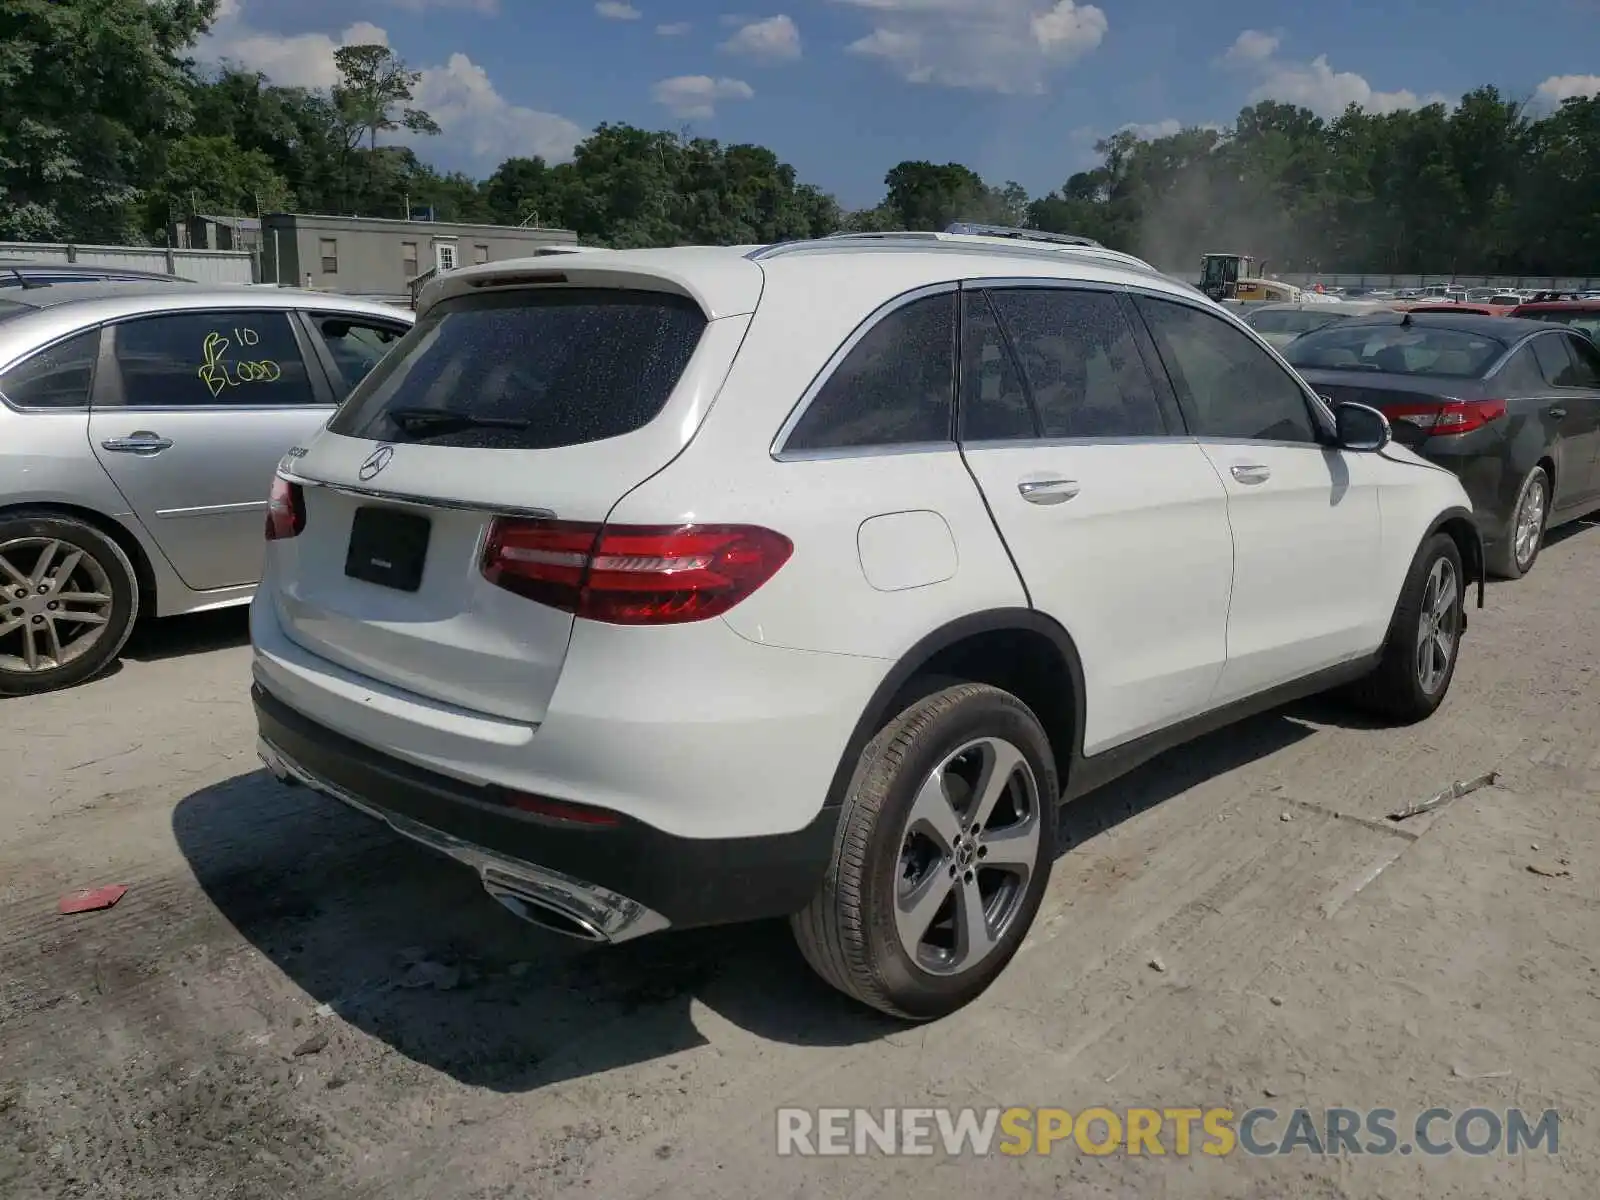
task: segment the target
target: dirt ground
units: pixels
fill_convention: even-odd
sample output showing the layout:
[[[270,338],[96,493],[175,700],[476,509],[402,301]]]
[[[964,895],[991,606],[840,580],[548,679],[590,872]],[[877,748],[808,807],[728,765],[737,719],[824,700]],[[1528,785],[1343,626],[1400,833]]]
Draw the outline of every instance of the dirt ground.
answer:
[[[886,1197],[989,1188],[1015,1196],[1356,1197],[1595,1196],[1600,1172],[1600,527],[1557,534],[1528,580],[1491,586],[1445,709],[1413,730],[1374,729],[1324,701],[1266,716],[1175,753],[1074,807],[1044,909],[1023,951],[988,996],[948,1021],[909,1030],[853,1007],[810,977],[781,924],[667,936],[612,950],[584,948],[520,924],[486,898],[469,875],[327,801],[274,784],[255,761],[242,613],[171,622],[140,635],[119,672],[67,693],[0,704],[0,1082],[0,1197],[468,1197]],[[1557,1155],[1112,1157],[794,1158],[775,1154],[778,1106],[1009,1105],[1363,1108],[1559,1110]],[[1499,782],[1397,826],[1386,813],[1492,770]],[[131,889],[111,911],[60,917],[60,894],[109,882]]]

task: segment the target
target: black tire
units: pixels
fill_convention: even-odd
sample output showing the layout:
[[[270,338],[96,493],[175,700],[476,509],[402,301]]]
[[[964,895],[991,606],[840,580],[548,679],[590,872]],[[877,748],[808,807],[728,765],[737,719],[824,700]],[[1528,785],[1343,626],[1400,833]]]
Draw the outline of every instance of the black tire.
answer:
[[[1518,491],[1517,498],[1496,545],[1489,552],[1487,566],[1490,573],[1501,579],[1512,580],[1520,579],[1531,570],[1541,550],[1549,519],[1552,491],[1550,477],[1543,467],[1535,466],[1526,477]],[[1520,516],[1533,488],[1540,488],[1542,517],[1530,552],[1519,558],[1516,542]]]
[[[1035,918],[1053,865],[1060,786],[1048,738],[1034,713],[1017,697],[988,685],[955,683],[914,701],[882,730],[863,751],[842,810],[832,860],[816,897],[790,921],[803,956],[825,981],[863,1003],[904,1020],[931,1020],[955,1011],[982,993],[1008,964]],[[991,816],[990,827],[961,834],[953,851],[940,857],[934,838],[907,828],[920,790],[936,769],[950,760],[954,790],[972,788],[950,804],[956,814],[992,773],[995,749],[1013,747],[1021,758]],[[927,910],[934,919],[914,952],[906,947],[897,922],[897,893],[906,881],[907,862],[921,854],[932,856],[910,885],[935,890],[950,878],[942,908]],[[960,967],[962,948],[954,929],[961,897],[987,886],[986,903],[996,907],[983,928],[993,948],[969,966]],[[1023,876],[996,865],[1002,850],[984,866],[989,851],[1011,837],[1013,851],[1026,857],[1035,831],[1037,852]],[[949,933],[949,961],[939,964],[937,940]],[[978,746],[957,759],[951,756],[976,742]]]
[[[1427,718],[1438,708],[1447,693],[1457,665],[1464,626],[1466,583],[1459,548],[1450,536],[1438,532],[1427,539],[1419,549],[1404,583],[1385,643],[1382,658],[1376,669],[1352,689],[1354,698],[1363,708],[1397,723],[1408,724]],[[1436,682],[1426,687],[1423,676],[1421,633],[1425,606],[1429,606],[1430,583],[1440,562],[1453,577],[1455,596],[1448,613],[1441,615],[1439,625],[1452,633],[1451,647]],[[1435,642],[1434,663],[1440,658]]]
[[[0,692],[0,696],[33,695],[73,686],[97,675],[116,659],[134,626],[140,600],[134,566],[117,543],[91,524],[59,514],[24,510],[0,516],[0,628]],[[30,578],[46,545],[55,544],[42,582],[16,578],[16,571]],[[93,625],[67,620],[57,615],[76,611],[104,618]],[[46,636],[49,629],[55,630],[61,650],[59,665],[49,665],[56,658]],[[60,577],[59,569],[75,551],[81,555],[68,577]],[[31,642],[36,656],[34,669],[26,669],[26,640]],[[49,587],[70,598],[56,602],[38,590]],[[92,602],[75,598],[89,595],[110,597],[108,602]],[[8,630],[9,622],[27,622]],[[49,611],[32,612],[42,606]]]

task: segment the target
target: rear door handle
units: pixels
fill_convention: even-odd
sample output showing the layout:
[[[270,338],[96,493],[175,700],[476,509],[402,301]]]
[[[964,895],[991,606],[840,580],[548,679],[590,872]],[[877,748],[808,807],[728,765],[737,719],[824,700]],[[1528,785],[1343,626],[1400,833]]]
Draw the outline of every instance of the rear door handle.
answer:
[[[1244,464],[1231,466],[1231,474],[1240,484],[1254,485],[1266,482],[1271,476],[1270,466],[1261,464]]]
[[[1557,419],[1564,418],[1567,414],[1567,409],[1560,407],[1555,407],[1550,410],[1550,416]]]
[[[1022,498],[1030,503],[1041,505],[1055,505],[1071,500],[1080,492],[1080,486],[1076,481],[1068,479],[1038,479],[1020,481],[1017,486],[1018,491]]]
[[[137,431],[130,436],[104,440],[100,445],[109,452],[128,453],[148,456],[156,454],[172,446],[172,441],[149,431]]]

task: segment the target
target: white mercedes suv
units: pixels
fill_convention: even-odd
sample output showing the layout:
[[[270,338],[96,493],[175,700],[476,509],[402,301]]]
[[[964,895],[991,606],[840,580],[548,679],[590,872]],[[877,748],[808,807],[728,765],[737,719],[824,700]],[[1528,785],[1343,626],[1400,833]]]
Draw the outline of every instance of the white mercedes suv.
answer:
[[[1400,722],[1427,717],[1451,685],[1472,583],[1482,604],[1483,555],[1467,498],[1454,476],[1391,444],[1382,414],[1350,403],[1331,409],[1247,327],[1190,289],[1145,267],[1063,247],[905,237],[581,254],[457,270],[428,285],[415,325],[318,435],[283,459],[270,502],[266,575],[253,605],[254,688],[263,757],[274,774],[345,802],[476,869],[489,893],[520,916],[573,935],[613,943],[658,930],[787,916],[808,961],[832,984],[869,1005],[909,1019],[932,1019],[972,1000],[1000,973],[1036,915],[1056,851],[1057,808],[1165,749],[1254,712],[1336,686]]]

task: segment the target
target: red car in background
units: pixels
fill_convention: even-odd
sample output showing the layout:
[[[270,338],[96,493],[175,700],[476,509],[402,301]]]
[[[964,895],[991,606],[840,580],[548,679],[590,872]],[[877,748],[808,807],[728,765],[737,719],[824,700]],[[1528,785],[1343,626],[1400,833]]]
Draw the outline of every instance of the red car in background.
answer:
[[[1564,300],[1560,301],[1534,301],[1517,306],[1509,315],[1531,319],[1560,323],[1586,335],[1592,340],[1600,344],[1600,300]]]

